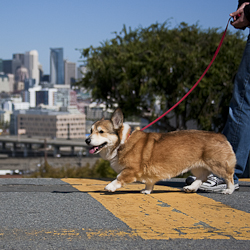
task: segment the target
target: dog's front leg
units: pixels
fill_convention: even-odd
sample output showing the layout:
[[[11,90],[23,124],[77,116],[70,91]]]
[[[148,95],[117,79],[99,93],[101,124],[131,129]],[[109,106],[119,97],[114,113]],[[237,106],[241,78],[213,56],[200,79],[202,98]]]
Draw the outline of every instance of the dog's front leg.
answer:
[[[137,179],[134,174],[134,171],[130,169],[123,169],[121,173],[117,176],[117,178],[106,186],[105,189],[106,190],[110,192],[115,192],[116,190],[116,189],[120,188],[125,185],[129,183],[135,182]]]
[[[116,190],[117,189],[122,187],[122,186],[121,182],[116,179],[115,180],[108,184],[105,188],[105,190],[109,191],[110,192],[115,192]]]

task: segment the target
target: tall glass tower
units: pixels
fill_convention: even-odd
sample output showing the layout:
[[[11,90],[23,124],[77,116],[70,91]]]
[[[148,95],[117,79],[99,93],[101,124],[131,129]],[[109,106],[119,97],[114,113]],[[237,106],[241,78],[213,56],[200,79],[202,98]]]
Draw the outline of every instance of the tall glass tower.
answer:
[[[65,84],[64,81],[64,67],[63,52],[63,48],[50,48],[50,81],[52,84],[56,84],[61,85]]]

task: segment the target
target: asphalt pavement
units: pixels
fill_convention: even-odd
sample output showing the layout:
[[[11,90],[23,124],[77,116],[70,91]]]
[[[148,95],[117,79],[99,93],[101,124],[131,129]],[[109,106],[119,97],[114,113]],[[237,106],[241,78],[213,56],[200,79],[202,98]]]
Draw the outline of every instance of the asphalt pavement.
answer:
[[[180,190],[184,185],[184,179],[173,179],[155,186],[154,192],[149,195],[140,194],[139,190],[143,188],[143,184],[131,184],[114,193],[108,193],[103,190],[109,181],[105,180],[73,179],[2,179],[0,181],[0,249],[24,250],[29,249],[71,249],[75,250],[90,249],[195,249],[245,249],[250,250],[250,178],[240,182],[240,190],[230,195],[200,192],[196,194],[186,194]]]

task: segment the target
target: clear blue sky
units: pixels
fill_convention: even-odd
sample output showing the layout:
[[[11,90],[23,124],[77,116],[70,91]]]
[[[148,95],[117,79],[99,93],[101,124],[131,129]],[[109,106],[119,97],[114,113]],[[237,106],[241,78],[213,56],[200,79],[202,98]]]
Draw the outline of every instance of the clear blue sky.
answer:
[[[50,48],[57,47],[64,47],[64,59],[80,64],[80,52],[76,50],[92,46],[99,46],[101,42],[114,37],[113,32],[122,30],[123,24],[134,29],[140,26],[147,27],[156,22],[161,23],[171,18],[172,27],[176,26],[182,22],[186,22],[190,25],[198,23],[202,29],[213,28],[220,28],[224,31],[230,13],[236,10],[238,0],[134,0],[6,0],[0,0],[1,22],[0,51],[0,59],[11,59],[13,53],[24,53],[31,50],[37,50],[39,54],[39,62],[42,64],[45,74],[49,74],[49,68]],[[232,26],[229,30],[234,31]],[[247,35],[247,31],[243,32]]]

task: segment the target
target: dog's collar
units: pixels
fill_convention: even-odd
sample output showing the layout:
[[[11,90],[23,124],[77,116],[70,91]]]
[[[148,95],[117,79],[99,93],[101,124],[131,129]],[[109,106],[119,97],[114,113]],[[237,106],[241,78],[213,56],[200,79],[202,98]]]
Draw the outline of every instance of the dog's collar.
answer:
[[[123,144],[125,144],[129,138],[131,134],[128,134],[126,139]]]
[[[128,135],[125,142],[127,141],[131,134],[128,134]]]
[[[129,138],[131,134],[128,134],[128,135],[125,141],[121,144],[120,145],[118,149],[117,148],[118,153],[122,148],[122,146],[126,143]]]

